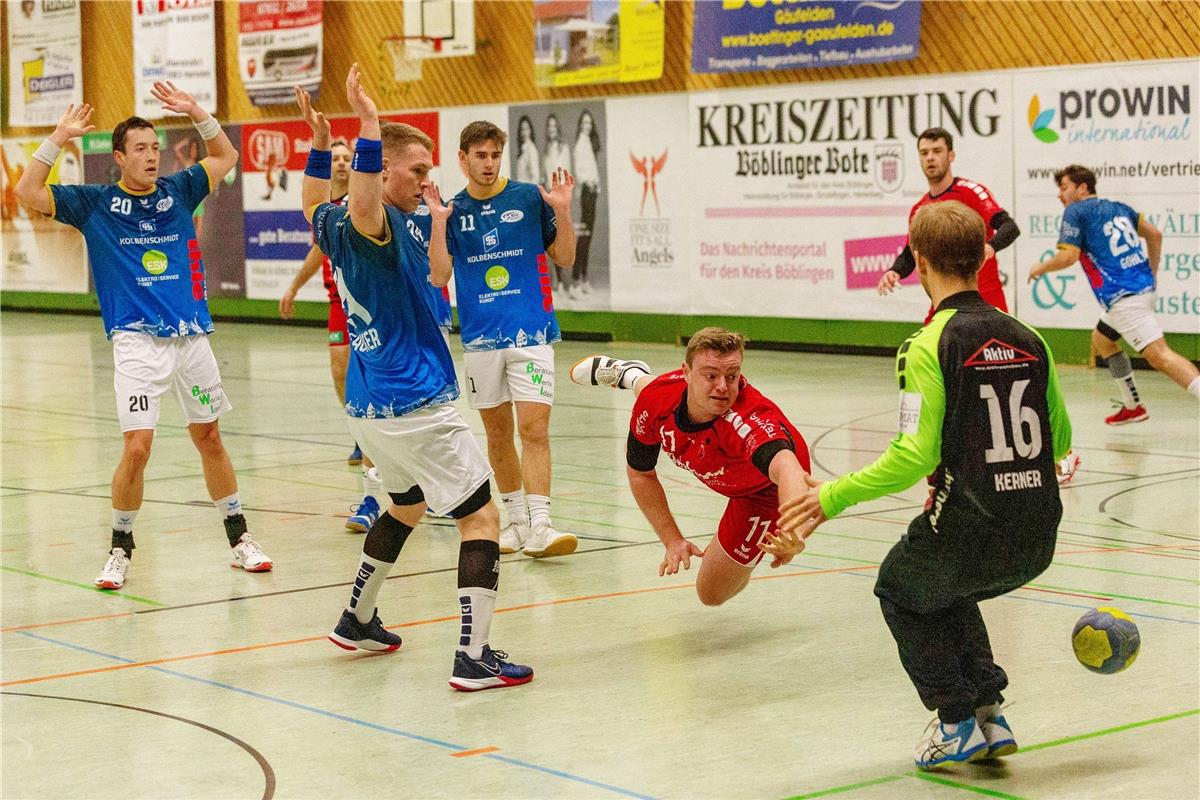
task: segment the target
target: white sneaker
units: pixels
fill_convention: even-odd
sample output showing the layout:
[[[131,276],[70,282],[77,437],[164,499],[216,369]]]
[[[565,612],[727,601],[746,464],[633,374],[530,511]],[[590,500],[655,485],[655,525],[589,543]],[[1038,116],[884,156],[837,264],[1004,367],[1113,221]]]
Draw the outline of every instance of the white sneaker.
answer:
[[[973,716],[956,724],[955,731],[950,731],[936,717],[930,722],[916,747],[914,754],[914,762],[920,769],[929,769],[948,762],[960,762],[976,760],[987,757],[989,750],[988,741]]]
[[[521,550],[525,545],[526,540],[529,538],[529,529],[525,526],[519,525],[511,522],[501,530],[499,538],[500,554],[510,554]]]
[[[270,571],[273,567],[273,563],[269,556],[259,547],[250,534],[247,532],[242,534],[237,545],[231,549],[231,567],[243,569],[248,572],[261,572]]]
[[[119,547],[113,547],[102,571],[93,581],[96,586],[103,589],[119,589],[123,586],[130,563],[130,559],[124,549]]]
[[[1078,470],[1081,463],[1080,457],[1073,453],[1068,453],[1058,464],[1060,471],[1057,477],[1057,481],[1060,486],[1068,484],[1073,478]]]
[[[647,376],[652,374],[648,364],[639,360],[621,360],[602,355],[592,355],[577,362],[572,366],[569,374],[572,382],[582,385],[598,385],[621,388],[622,380],[630,370],[643,371]]]
[[[558,531],[550,525],[545,525],[533,530],[525,542],[524,554],[534,558],[542,558],[568,555],[575,552],[579,542],[575,535]]]

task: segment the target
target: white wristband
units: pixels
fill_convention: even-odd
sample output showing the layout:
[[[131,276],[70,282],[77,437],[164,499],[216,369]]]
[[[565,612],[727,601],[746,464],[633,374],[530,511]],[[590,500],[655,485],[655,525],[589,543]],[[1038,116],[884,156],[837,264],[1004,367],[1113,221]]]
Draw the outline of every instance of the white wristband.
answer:
[[[205,141],[214,139],[221,134],[221,128],[220,123],[211,115],[202,121],[193,123],[195,127]]]
[[[57,158],[61,152],[61,147],[53,143],[50,139],[45,139],[39,146],[32,155],[34,159],[38,160],[52,168]]]

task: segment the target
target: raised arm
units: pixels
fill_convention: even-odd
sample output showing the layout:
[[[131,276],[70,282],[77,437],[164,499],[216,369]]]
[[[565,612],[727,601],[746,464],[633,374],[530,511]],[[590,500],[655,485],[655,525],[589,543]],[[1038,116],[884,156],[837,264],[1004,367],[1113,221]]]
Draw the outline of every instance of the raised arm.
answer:
[[[309,93],[300,87],[295,85],[294,90],[298,106],[305,121],[313,132],[311,149],[302,184],[302,210],[306,219],[311,223],[313,214],[317,206],[330,201],[331,145],[331,126],[322,113],[313,108]]]
[[[576,179],[564,168],[557,168],[551,178],[551,187],[549,191],[539,185],[538,188],[543,200],[555,211],[556,236],[553,243],[547,249],[547,253],[558,264],[563,267],[568,267],[574,264],[576,252],[576,234],[570,214],[571,199]]]
[[[85,103],[77,107],[70,105],[58,122],[54,132],[38,147],[14,188],[16,195],[22,202],[43,214],[49,215],[53,209],[50,191],[45,182],[65,142],[94,130],[95,126],[90,123],[93,107]]]
[[[378,239],[386,235],[386,218],[383,206],[382,157],[381,130],[376,104],[367,94],[361,83],[361,70],[355,62],[350,68],[346,82],[346,98],[360,119],[360,128],[349,181],[349,214],[353,224],[360,233]]]
[[[153,96],[161,103],[164,109],[176,113],[186,114],[191,120],[205,143],[207,155],[200,163],[204,165],[209,176],[210,188],[215,187],[237,163],[239,154],[220,125],[210,113],[198,105],[192,96],[169,82],[155,82],[152,91]]]
[[[453,272],[452,260],[448,250],[448,236],[447,225],[453,209],[453,201],[443,204],[438,186],[430,180],[424,192],[424,200],[430,211],[431,221],[431,236],[429,248],[430,280],[435,287],[441,288],[448,284]]]

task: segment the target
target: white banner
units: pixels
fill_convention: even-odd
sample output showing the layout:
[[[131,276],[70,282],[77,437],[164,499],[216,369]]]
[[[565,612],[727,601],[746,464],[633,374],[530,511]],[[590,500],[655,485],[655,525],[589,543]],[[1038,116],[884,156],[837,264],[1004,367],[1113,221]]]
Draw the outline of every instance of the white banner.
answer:
[[[1017,241],[1019,315],[1037,327],[1093,328],[1101,311],[1082,269],[1076,266],[1027,283],[1028,267],[1054,253],[1063,212],[1052,173],[1072,163],[1088,167],[1097,174],[1097,195],[1129,204],[1165,234],[1157,278],[1157,315],[1165,331],[1200,333],[1200,139],[1194,114],[1200,99],[1200,68],[1195,60],[1027,71],[1014,75],[1012,118],[1016,130],[1013,166],[1022,237]]]
[[[989,186],[1001,206],[1011,210],[1011,163],[997,154],[1011,153],[1010,74],[995,73],[868,81],[815,83],[696,94],[689,97],[688,208],[685,225],[696,233],[684,259],[691,269],[692,312],[805,318],[914,321],[924,318],[929,301],[919,287],[910,286],[889,297],[879,297],[874,288],[905,242],[910,207],[929,189],[917,158],[917,135],[929,127],[942,126],[954,136],[954,174]],[[1000,268],[1011,292],[1011,254],[1001,253]]]
[[[217,106],[217,89],[213,0],[131,0],[133,24],[133,54],[136,108],[135,114],[150,119],[162,118],[164,114],[161,105],[150,93],[155,81],[170,81],[193,96],[200,106],[213,113]]]
[[[607,149],[610,205],[609,246],[613,308],[628,311],[686,314],[691,310],[689,279],[695,268],[688,211],[699,204],[689,191],[689,181],[694,180],[688,141],[688,97],[684,94],[607,100]]]
[[[57,0],[53,2],[31,2],[7,2],[7,49],[9,73],[7,126],[54,126],[69,104],[82,102],[81,24],[79,3],[75,0]]]
[[[323,15],[323,0],[289,0],[289,2],[241,2],[238,7],[239,21],[237,56],[241,80],[254,105],[294,105],[294,85],[300,85],[317,99],[322,77]]]

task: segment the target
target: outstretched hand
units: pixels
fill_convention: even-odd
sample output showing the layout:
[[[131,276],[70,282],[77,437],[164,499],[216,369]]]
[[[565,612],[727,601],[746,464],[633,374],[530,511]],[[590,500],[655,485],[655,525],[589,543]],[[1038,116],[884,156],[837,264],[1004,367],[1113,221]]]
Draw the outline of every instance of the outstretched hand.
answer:
[[[297,104],[305,121],[313,132],[313,148],[321,150],[329,150],[331,142],[331,125],[322,113],[313,108],[311,94],[299,86],[294,87]]]
[[[73,104],[69,105],[57,124],[55,132],[62,140],[63,144],[69,139],[79,137],[95,129],[95,125],[90,124],[92,114],[95,109],[89,104],[83,103],[77,107]]]
[[[659,576],[677,574],[682,563],[683,569],[690,570],[690,562],[691,556],[703,557],[703,551],[695,544],[685,539],[681,538],[666,547],[666,552],[659,568]]]
[[[435,222],[442,220],[448,220],[453,210],[453,200],[447,203],[443,203],[439,189],[436,183],[430,180],[426,185],[423,191],[423,199],[429,209],[431,218]]]
[[[162,105],[165,110],[190,116],[194,113],[202,110],[193,97],[187,92],[178,88],[171,82],[156,81],[152,88],[151,93]]]
[[[777,525],[780,530],[795,534],[805,541],[817,527],[828,520],[821,506],[819,488],[822,482],[816,480],[810,475],[804,475],[807,492],[780,505],[780,515]]]
[[[376,104],[367,94],[362,84],[362,78],[360,66],[355,62],[351,66],[347,76],[346,85],[346,96],[349,103],[361,120],[373,120],[378,118],[378,112]]]
[[[539,184],[538,188],[543,200],[557,212],[569,209],[575,183],[574,177],[565,168],[557,167],[551,176],[551,187],[549,191]]]

